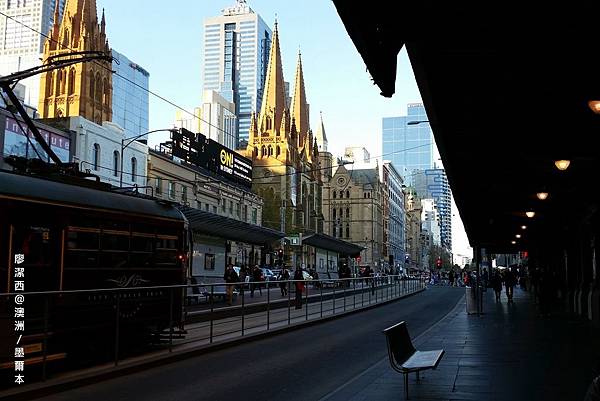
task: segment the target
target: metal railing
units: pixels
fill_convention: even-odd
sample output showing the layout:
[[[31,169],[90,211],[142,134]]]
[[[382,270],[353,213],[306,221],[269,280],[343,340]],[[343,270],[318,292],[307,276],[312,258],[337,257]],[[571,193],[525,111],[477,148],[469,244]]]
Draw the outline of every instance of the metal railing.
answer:
[[[25,358],[35,359],[37,379],[45,380],[50,366],[64,359],[68,368],[79,368],[101,363],[117,365],[125,359],[147,354],[156,357],[157,353],[169,353],[178,348],[209,346],[215,342],[231,341],[238,338],[349,312],[397,299],[424,289],[427,283],[420,279],[402,279],[400,275],[366,278],[300,280],[197,284],[166,286],[38,292],[0,293],[0,325],[13,328],[13,300],[18,294],[26,298],[25,330],[23,337],[31,351]],[[13,360],[12,355],[1,354],[0,367],[7,369]]]

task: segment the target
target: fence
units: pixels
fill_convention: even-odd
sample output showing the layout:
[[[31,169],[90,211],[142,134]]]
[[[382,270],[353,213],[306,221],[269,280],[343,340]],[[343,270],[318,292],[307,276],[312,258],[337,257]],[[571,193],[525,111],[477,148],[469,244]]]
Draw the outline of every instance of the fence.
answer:
[[[228,284],[224,283],[62,291],[9,293],[0,294],[0,325],[8,329],[3,334],[0,330],[0,369],[13,373],[14,332],[13,311],[15,296],[23,296],[26,301],[26,312],[23,319],[25,330],[23,337],[26,365],[36,379],[45,380],[49,371],[81,368],[100,363],[110,363],[116,366],[126,358],[170,353],[174,350],[213,344],[309,321],[328,317],[390,301],[425,289],[425,281],[418,279],[402,279],[398,275],[370,278],[271,281]],[[228,288],[232,294],[232,305],[226,305]]]

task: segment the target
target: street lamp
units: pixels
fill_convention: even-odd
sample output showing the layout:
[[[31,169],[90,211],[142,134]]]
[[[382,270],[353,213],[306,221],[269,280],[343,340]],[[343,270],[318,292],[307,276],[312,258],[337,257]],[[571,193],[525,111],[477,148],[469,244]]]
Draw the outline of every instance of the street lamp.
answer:
[[[122,187],[123,177],[123,168],[124,150],[132,144],[135,140],[151,133],[169,131],[170,133],[178,130],[171,128],[169,129],[162,129],[152,130],[136,136],[127,138],[123,138],[121,141],[120,166],[120,183],[119,187]],[[126,141],[130,141],[128,142],[125,144]]]
[[[431,121],[427,120],[416,120],[414,121],[409,121],[405,124],[410,125],[417,125],[423,123],[428,123]]]

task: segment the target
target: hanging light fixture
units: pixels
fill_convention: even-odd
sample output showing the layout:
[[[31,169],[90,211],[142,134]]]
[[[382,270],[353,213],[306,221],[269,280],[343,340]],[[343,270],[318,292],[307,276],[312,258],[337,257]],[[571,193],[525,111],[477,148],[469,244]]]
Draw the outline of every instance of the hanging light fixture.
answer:
[[[533,218],[535,216],[535,212],[533,211],[528,211],[527,210],[526,215],[529,218]]]
[[[570,165],[570,160],[563,159],[561,160],[556,160],[554,163],[556,167],[557,168],[562,171],[566,170]]]
[[[549,194],[548,192],[538,192],[536,195],[539,200],[546,200],[548,198]]]
[[[518,239],[522,238],[521,237],[521,234],[517,234],[514,236]]]
[[[600,101],[598,100],[592,100],[588,102],[589,109],[590,108],[594,113],[599,114],[600,114]]]
[[[514,244],[512,245],[516,244],[516,241],[512,240],[514,241],[511,241],[511,244]]]
[[[521,228],[523,230],[527,229],[527,226],[526,225],[522,225]]]

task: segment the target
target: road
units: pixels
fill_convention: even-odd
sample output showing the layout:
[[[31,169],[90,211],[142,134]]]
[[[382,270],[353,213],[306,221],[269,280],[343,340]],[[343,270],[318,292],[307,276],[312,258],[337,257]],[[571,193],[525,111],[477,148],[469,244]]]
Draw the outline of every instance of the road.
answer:
[[[182,361],[43,398],[47,401],[74,400],[94,401],[147,400],[220,400],[319,400],[387,356],[385,340],[381,330],[399,321],[406,320],[412,337],[418,336],[450,311],[465,292],[463,288],[433,287],[417,295],[396,301],[386,305],[294,331],[232,347]]]

